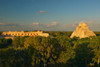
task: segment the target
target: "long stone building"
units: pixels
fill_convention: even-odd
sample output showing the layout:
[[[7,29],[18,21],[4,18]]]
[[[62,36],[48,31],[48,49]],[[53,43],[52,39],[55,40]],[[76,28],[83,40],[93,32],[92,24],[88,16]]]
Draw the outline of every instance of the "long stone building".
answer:
[[[47,33],[43,33],[43,31],[30,32],[18,31],[7,31],[9,32],[4,32],[3,31],[2,36],[39,36],[48,37],[50,35]]]

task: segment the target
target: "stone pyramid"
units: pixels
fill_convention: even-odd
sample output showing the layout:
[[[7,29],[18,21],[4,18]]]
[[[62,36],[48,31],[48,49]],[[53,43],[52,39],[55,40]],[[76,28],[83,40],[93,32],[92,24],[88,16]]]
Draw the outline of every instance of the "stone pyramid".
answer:
[[[92,36],[96,36],[93,31],[91,31],[88,27],[86,23],[83,22],[78,25],[80,26],[77,26],[75,31],[74,31],[70,37],[70,38],[77,37],[82,38],[86,38]]]

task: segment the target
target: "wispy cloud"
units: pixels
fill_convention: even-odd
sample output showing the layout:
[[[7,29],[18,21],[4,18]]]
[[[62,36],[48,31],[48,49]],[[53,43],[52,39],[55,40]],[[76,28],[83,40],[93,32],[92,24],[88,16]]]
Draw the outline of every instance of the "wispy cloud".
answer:
[[[10,27],[15,26],[20,26],[20,24],[8,23],[4,23],[0,22],[0,26],[12,26]]]
[[[51,25],[53,26],[57,25],[57,22],[52,22]]]
[[[47,13],[49,12],[45,11],[40,10],[40,13]]]
[[[0,25],[5,25],[5,23],[1,22],[0,21]]]
[[[23,25],[19,24],[11,23],[1,23],[0,21],[0,32],[2,30],[3,31],[16,30],[17,30],[20,29],[18,30],[22,29]]]
[[[44,24],[48,27],[56,26],[58,23],[54,21],[55,22],[53,22],[49,24]]]
[[[61,24],[63,23],[59,23],[56,21],[54,21],[50,23],[46,23],[34,22],[30,24],[19,24],[15,23],[17,24],[13,23],[8,23],[0,22],[0,32],[2,30],[3,31],[7,31],[12,30],[10,31],[21,30],[42,30],[55,31],[71,31],[75,30],[78,25],[80,22],[76,23],[65,23]],[[94,22],[90,21],[92,22],[86,22],[90,29],[93,30],[100,30],[100,23]]]
[[[37,22],[33,22],[33,23],[29,25],[33,26],[39,26],[39,23]]]
[[[78,25],[78,23],[75,23],[70,26],[74,27],[77,27]]]

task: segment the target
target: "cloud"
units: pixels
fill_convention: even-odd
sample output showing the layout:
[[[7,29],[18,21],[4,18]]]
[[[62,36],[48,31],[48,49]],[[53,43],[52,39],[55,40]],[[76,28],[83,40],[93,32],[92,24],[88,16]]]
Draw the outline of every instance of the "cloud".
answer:
[[[39,23],[37,22],[35,22],[29,25],[33,26],[39,26]]]
[[[20,30],[24,30],[22,28],[26,26],[20,24],[14,23],[0,23],[0,31],[11,31]]]
[[[45,23],[41,23],[41,24],[38,22],[34,22],[31,24],[29,24],[29,27],[34,29],[37,30],[53,30],[51,29],[55,30],[56,28],[57,26],[58,28],[58,23],[57,22]]]
[[[0,26],[5,28],[6,27],[19,27],[24,26],[20,24],[10,23],[0,23]]]
[[[29,31],[34,30],[41,30],[54,31],[71,31],[75,30],[78,25],[80,22],[76,23],[59,23],[56,21],[54,21],[50,23],[44,23],[34,22],[30,24],[24,24],[12,23],[8,23],[0,22],[0,32],[2,30],[3,31],[7,31],[12,30],[10,31],[20,30],[18,31],[25,30],[23,31],[27,30],[31,30]],[[100,32],[100,23],[98,22],[92,21],[88,21],[86,22],[90,29],[93,30],[99,30]]]
[[[37,27],[35,28],[39,27],[38,28],[42,25],[38,22],[34,22],[31,24],[29,24],[29,26],[33,27]]]
[[[62,27],[67,28],[74,28],[79,25],[76,23],[73,24],[61,24]]]
[[[72,27],[77,27],[78,25],[78,23],[74,23],[76,24],[72,24]]]
[[[53,26],[57,25],[57,22],[52,22],[51,25]]]
[[[0,25],[5,25],[5,23],[0,22]]]
[[[49,12],[45,11],[40,10],[40,13],[47,13]]]
[[[53,22],[49,24],[44,24],[48,27],[56,26],[58,23],[57,22]]]

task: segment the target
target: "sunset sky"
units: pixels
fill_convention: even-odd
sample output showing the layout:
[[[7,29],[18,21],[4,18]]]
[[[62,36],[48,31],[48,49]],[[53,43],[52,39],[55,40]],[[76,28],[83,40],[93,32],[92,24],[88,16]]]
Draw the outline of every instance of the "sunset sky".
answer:
[[[76,26],[81,22],[86,22],[91,30],[96,31],[100,31],[100,0],[0,0],[0,31],[7,31],[12,30],[10,31],[19,30],[36,30],[53,31],[71,31],[75,30]]]

